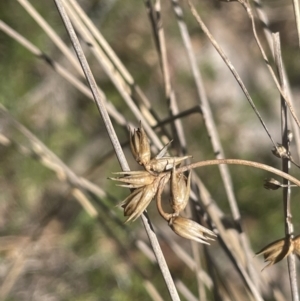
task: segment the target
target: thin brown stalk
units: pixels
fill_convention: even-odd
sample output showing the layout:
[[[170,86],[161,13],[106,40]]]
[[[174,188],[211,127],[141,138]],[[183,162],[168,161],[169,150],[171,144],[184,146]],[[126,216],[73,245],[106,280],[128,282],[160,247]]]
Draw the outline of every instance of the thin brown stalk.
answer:
[[[55,3],[61,16],[71,40],[76,53],[91,89],[100,113],[101,114],[109,136],[116,153],[118,159],[123,171],[130,171],[128,164],[113,127],[108,114],[106,110],[104,100],[100,97],[95,80],[85,57],[79,42],[72,25],[66,12],[63,5],[61,0],[55,0]],[[157,259],[160,268],[172,300],[180,300],[175,286],[169,270],[155,234],[151,228],[150,220],[143,215],[142,220],[146,231]]]
[[[105,125],[110,139],[113,146],[116,152],[116,155],[123,170],[124,171],[128,171],[130,170],[122,149],[115,132],[108,114],[106,108],[105,100],[98,90],[97,85],[84,54],[75,32],[67,14],[66,13],[62,1],[58,0],[54,0],[69,35],[77,56],[87,80],[91,90],[96,103],[97,107]]]
[[[283,188],[283,199],[284,211],[285,229],[285,233],[287,237],[293,236],[294,229],[292,221],[291,206],[291,189],[289,185],[289,181],[283,178],[283,184],[288,186]],[[299,295],[297,282],[297,278],[295,258],[295,254],[290,254],[287,258],[288,264],[290,283],[292,298],[293,301],[299,301]],[[281,96],[281,124],[282,144],[289,154],[290,146],[290,142],[288,139],[288,125],[287,106],[284,99]],[[282,89],[286,91],[286,84],[284,81],[281,52],[280,38],[279,33],[273,35],[274,39],[274,50],[275,60],[280,82]],[[290,161],[286,158],[282,158],[282,171],[289,174],[290,165]]]
[[[285,101],[291,113],[291,114],[300,129],[300,121],[299,121],[294,108],[289,98],[288,93],[282,89],[274,71],[269,61],[261,44],[259,38],[257,34],[255,22],[251,7],[246,1],[247,0],[238,0],[242,5],[245,9],[251,21],[253,33],[258,46],[264,60],[277,88],[279,91],[282,97]]]
[[[27,0],[20,0],[20,2],[28,12],[45,32],[50,38],[53,42],[60,50],[66,57],[73,67],[80,71],[81,76],[83,76],[82,70],[80,69],[80,65],[69,48],[65,44],[62,40],[55,32],[51,27],[37,11],[29,4]],[[112,81],[116,86],[121,95],[131,110],[135,115],[138,121],[142,121],[144,127],[146,131],[149,135],[151,139],[158,149],[160,149],[164,146],[162,144],[153,131],[144,117],[140,112],[133,101],[123,87],[119,82],[120,78],[116,80],[115,76],[111,76]],[[109,69],[105,64],[105,70],[109,76],[112,73],[108,71],[114,68]],[[101,97],[104,98],[104,94],[100,91]],[[91,44],[95,46],[95,43]]]
[[[236,165],[247,166],[252,167],[258,169],[265,170],[269,172],[277,175],[288,180],[298,186],[300,186],[300,181],[294,177],[273,167],[257,162],[238,159],[218,159],[216,160],[207,160],[194,163],[181,167],[179,167],[176,171],[176,173],[184,172],[189,170],[206,166],[217,165],[221,164]]]
[[[147,258],[153,263],[155,263],[155,258],[152,251],[148,246],[147,244],[142,241],[138,241],[137,244],[138,247]],[[192,291],[191,293],[190,289],[185,286],[184,290],[181,289],[184,287],[178,287],[177,285],[179,280],[176,279],[175,282],[177,288],[185,297],[188,296],[192,296]],[[183,253],[184,251],[185,256],[189,257],[190,261],[193,262],[193,260],[179,245],[178,248],[180,251],[181,249]],[[170,241],[173,243],[175,242],[171,239],[168,238],[165,240],[166,242]],[[174,251],[176,255],[178,255],[175,251],[176,250],[172,250]],[[200,275],[203,276],[203,274]],[[164,235],[163,237],[165,237]]]
[[[132,85],[134,84],[134,80],[131,75],[121,61],[107,42],[105,38],[103,36],[100,31],[93,23],[90,19],[82,9],[76,0],[68,0],[64,2],[69,3],[77,14],[82,20],[84,22],[88,29],[95,38],[108,57],[117,69],[128,84]]]
[[[263,29],[269,48],[271,51],[274,58],[273,47],[273,43],[272,32],[269,27],[269,22],[268,17],[263,8],[263,4],[262,4],[261,0],[253,0],[255,10],[260,21],[261,21]],[[296,123],[296,122],[293,118],[291,122],[294,135],[295,142],[297,150],[298,158],[299,159],[300,157],[300,130]],[[291,92],[289,81],[286,72],[283,62],[283,74],[284,80],[286,83],[286,92],[288,96],[288,97],[292,104],[294,103],[293,96]]]
[[[67,4],[66,8],[74,25],[78,31],[84,39],[87,45],[89,45],[90,49],[101,66],[122,97],[129,108],[136,117],[142,124],[150,138],[154,144],[159,149],[163,147],[161,142],[150,126],[148,122],[137,106],[134,102],[130,94],[130,90],[119,73],[115,69],[115,68],[108,58],[98,45],[94,38],[83,23],[69,4]]]
[[[76,13],[82,20],[97,42],[103,50],[107,56],[107,58],[111,61],[115,68],[120,74],[128,85],[129,85],[127,89],[133,99],[134,95],[135,94],[141,102],[139,105],[142,113],[147,120],[149,124],[154,125],[156,122],[156,116],[155,112],[151,111],[151,104],[147,97],[140,88],[130,73],[118,57],[99,30],[91,21],[86,14],[78,4],[76,0],[69,0],[68,2],[70,3]]]
[[[146,290],[151,298],[155,301],[159,301],[163,300],[163,299],[157,290],[149,276],[148,271],[143,271],[133,258],[132,258],[131,254],[132,246],[134,249],[134,246],[142,252],[147,258],[151,257],[150,261],[154,264],[157,264],[157,261],[153,252],[149,247],[145,248],[139,246],[143,245],[147,245],[144,242],[135,238],[132,232],[125,228],[123,223],[120,223],[119,219],[115,216],[112,216],[113,220],[123,231],[127,232],[125,242],[124,244],[124,239],[120,239],[119,235],[119,231],[115,231],[115,227],[111,227],[111,222],[107,218],[107,213],[111,213],[111,209],[103,203],[102,209],[104,210],[99,211],[99,216],[97,220],[99,226],[103,228],[107,234],[108,237],[113,238],[118,246],[117,250],[118,254],[128,266],[132,268],[143,281],[142,282]],[[135,243],[131,243],[132,240]]]
[[[147,122],[147,123],[153,127],[159,122],[159,119],[156,112],[154,111],[148,98],[143,92],[132,76],[117,56],[114,51],[110,46],[105,39],[101,34],[99,30],[90,20],[85,13],[80,7],[75,0],[69,1],[69,2],[78,16],[83,22],[86,26],[86,28],[92,35],[97,43],[93,44],[99,44],[102,50],[101,55],[106,56],[113,66],[114,72],[119,72],[119,74],[124,80],[120,83],[124,85],[124,89],[129,95],[132,100],[138,105],[140,112]],[[162,146],[156,143],[159,142],[156,140],[152,133],[150,133],[151,138],[158,149]],[[137,120],[143,120],[138,115],[137,116]],[[128,104],[129,108],[131,108],[131,105],[129,101]],[[78,18],[75,18],[77,23]],[[167,139],[168,142],[171,139]],[[164,132],[166,130],[162,129]]]
[[[168,62],[167,54],[167,50],[163,24],[161,8],[161,4],[160,0],[156,0],[154,8],[156,12],[152,12],[156,17],[155,21],[156,21],[154,29],[157,31],[153,36],[157,36],[158,48],[158,52],[161,64],[164,82],[165,90],[165,97],[169,104],[170,115],[173,116],[179,113],[177,101],[175,96],[175,92],[172,86]],[[177,138],[180,146],[180,152],[185,154],[187,146],[183,128],[181,120],[172,120],[173,126],[173,137]],[[198,249],[200,245],[191,242],[192,246],[193,255],[195,259],[196,269],[196,279],[197,277],[199,295],[203,301],[204,301],[205,291],[203,284],[200,280],[198,272],[200,269],[200,262]],[[194,208],[190,208],[191,210]]]
[[[221,57],[235,78],[237,82],[241,88],[247,99],[252,108],[266,132],[274,147],[277,148],[277,146],[270,133],[260,114],[257,109],[251,97],[242,80],[229,59],[228,58],[220,46],[214,38],[209,30],[202,20],[195,7],[192,3],[191,0],[187,0],[188,3],[190,7],[191,11],[195,18],[197,22],[210,41]]]
[[[150,9],[150,16],[154,16],[154,25],[153,30],[155,30],[154,37],[157,37],[157,46],[158,54],[162,70],[165,94],[165,98],[168,102],[169,110],[171,116],[178,114],[179,112],[178,106],[174,90],[172,86],[167,55],[166,41],[164,32],[160,0],[155,0],[155,6],[147,5]],[[186,155],[186,141],[182,124],[180,120],[173,120],[173,138],[179,142],[180,147],[179,151]]]
[[[173,7],[181,34],[182,38],[187,54],[197,90],[201,111],[208,135],[212,139],[210,139],[216,159],[221,159],[225,158],[224,152],[215,123],[209,102],[207,96],[200,71],[198,67],[198,64],[193,50],[191,41],[186,24],[184,20],[183,12],[178,1],[179,0],[172,0]],[[250,273],[252,280],[258,279],[257,273],[251,263],[251,259],[249,243],[243,229],[242,231],[241,217],[234,192],[232,180],[228,167],[225,165],[220,165],[219,168],[222,179],[231,210],[232,215],[237,225],[239,225],[240,240],[247,258],[248,269]]]

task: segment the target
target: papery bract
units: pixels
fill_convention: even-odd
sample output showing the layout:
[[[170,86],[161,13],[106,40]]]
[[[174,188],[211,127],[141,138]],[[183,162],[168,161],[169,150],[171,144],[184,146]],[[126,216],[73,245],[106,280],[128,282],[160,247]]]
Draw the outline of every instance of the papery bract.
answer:
[[[216,234],[210,230],[203,226],[189,219],[179,216],[175,216],[170,219],[169,224],[169,225],[174,232],[178,235],[184,238],[196,241],[201,243],[208,244],[207,240],[214,240],[214,237],[216,237]]]
[[[120,206],[124,208],[124,215],[128,217],[126,221],[127,222],[131,220],[135,221],[144,211],[148,206],[153,198],[155,197],[160,179],[156,179],[153,183],[134,190],[120,205]]]
[[[147,164],[150,160],[151,156],[150,146],[148,138],[145,131],[144,130],[140,124],[140,128],[134,129],[132,133],[130,130],[130,141],[131,151],[134,157],[138,164],[143,165]]]
[[[118,185],[120,186],[130,188],[139,188],[148,185],[152,184],[154,182],[153,181],[158,177],[146,171],[130,171],[128,172],[116,172],[115,174],[125,175],[122,177],[115,178],[111,177],[108,179],[121,182],[126,184],[124,185]]]
[[[261,250],[255,254],[258,255],[263,255],[265,259],[265,262],[269,262],[262,270],[280,261],[286,257],[292,252],[294,251],[294,244],[291,237],[285,237],[287,238],[280,239],[273,242],[269,244]]]

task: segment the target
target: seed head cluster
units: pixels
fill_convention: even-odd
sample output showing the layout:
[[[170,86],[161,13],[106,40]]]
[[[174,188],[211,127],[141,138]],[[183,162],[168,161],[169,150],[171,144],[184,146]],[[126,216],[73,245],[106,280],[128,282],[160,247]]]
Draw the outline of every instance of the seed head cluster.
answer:
[[[186,177],[183,173],[175,171],[177,167],[190,156],[176,157],[166,156],[167,150],[170,143],[164,146],[155,157],[151,158],[150,144],[145,131],[140,124],[140,127],[130,132],[130,147],[134,158],[139,165],[143,166],[144,170],[140,171],[119,172],[114,174],[120,175],[111,179],[120,182],[119,186],[125,187],[131,189],[131,193],[120,205],[124,210],[124,214],[127,218],[126,222],[131,221],[135,221],[146,209],[152,200],[156,197],[157,208],[161,216],[165,219],[172,230],[180,236],[189,239],[202,243],[209,244],[206,240],[214,240],[215,233],[201,225],[187,218],[180,216],[180,213],[185,209],[189,199],[190,191],[191,173]],[[166,213],[162,207],[161,200],[162,193],[165,186],[170,181],[170,201],[171,213]]]
[[[300,235],[299,235],[295,237],[286,237],[275,241],[269,244],[261,250],[255,254],[258,255],[263,255],[265,260],[265,262],[269,262],[268,263],[263,269],[263,270],[268,267],[277,263],[292,253],[294,253],[299,259],[300,257]]]

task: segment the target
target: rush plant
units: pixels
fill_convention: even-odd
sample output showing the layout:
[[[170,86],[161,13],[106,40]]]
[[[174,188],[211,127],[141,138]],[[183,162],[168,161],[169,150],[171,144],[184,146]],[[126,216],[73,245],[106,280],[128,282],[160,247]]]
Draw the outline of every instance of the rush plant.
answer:
[[[0,2],[1,59],[0,152],[1,161],[0,176],[0,300],[110,300],[114,301],[137,300],[239,301],[288,300],[299,301],[298,278],[300,249],[298,201],[299,197],[300,125],[298,114],[299,82],[299,55],[300,19],[298,0],[282,1],[238,0],[234,1],[86,0],[13,0]],[[262,271],[262,256],[267,264]]]

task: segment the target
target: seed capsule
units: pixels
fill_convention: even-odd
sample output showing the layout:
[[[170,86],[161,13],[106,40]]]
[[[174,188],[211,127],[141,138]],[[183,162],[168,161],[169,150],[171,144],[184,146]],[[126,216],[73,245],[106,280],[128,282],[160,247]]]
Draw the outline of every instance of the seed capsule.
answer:
[[[263,255],[265,259],[265,262],[269,262],[262,270],[262,271],[266,268],[280,261],[286,257],[292,252],[294,251],[294,244],[291,237],[287,237],[286,238],[280,239],[273,242],[268,245],[258,252],[257,251],[256,255]]]
[[[117,172],[114,174],[126,175],[123,177],[114,178],[110,177],[109,179],[125,183],[125,185],[120,185],[118,186],[129,188],[139,188],[148,185],[152,184],[156,177],[157,176],[153,175],[146,171],[131,171],[127,172]]]
[[[156,179],[153,183],[134,190],[119,206],[123,207],[124,209],[124,215],[128,217],[126,221],[127,222],[131,220],[135,221],[146,209],[156,194],[158,186],[160,179]]]
[[[264,188],[268,189],[269,190],[276,190],[280,188],[281,186],[282,188],[282,184],[278,181],[273,178],[268,178],[270,179],[265,179]]]
[[[176,174],[175,165],[173,165],[172,175],[171,182],[171,201],[170,199],[171,206],[174,212],[174,215],[179,215],[180,212],[185,209],[186,206],[188,202],[190,193],[190,188],[191,174],[190,172],[188,178],[182,173]]]
[[[272,152],[276,157],[280,158],[284,158],[289,159],[290,157],[290,153],[289,155],[285,147],[281,144],[277,143],[277,148],[274,147],[272,150]]]
[[[208,244],[207,240],[214,240],[214,237],[218,236],[215,233],[201,225],[189,219],[179,216],[175,216],[177,217],[172,217],[169,222],[169,225],[174,232],[178,235],[184,238],[196,241],[201,243]]]
[[[130,130],[130,141],[131,151],[134,157],[138,164],[142,165],[146,165],[150,160],[151,155],[150,146],[146,133],[140,123],[140,128],[134,129],[132,133]]]

